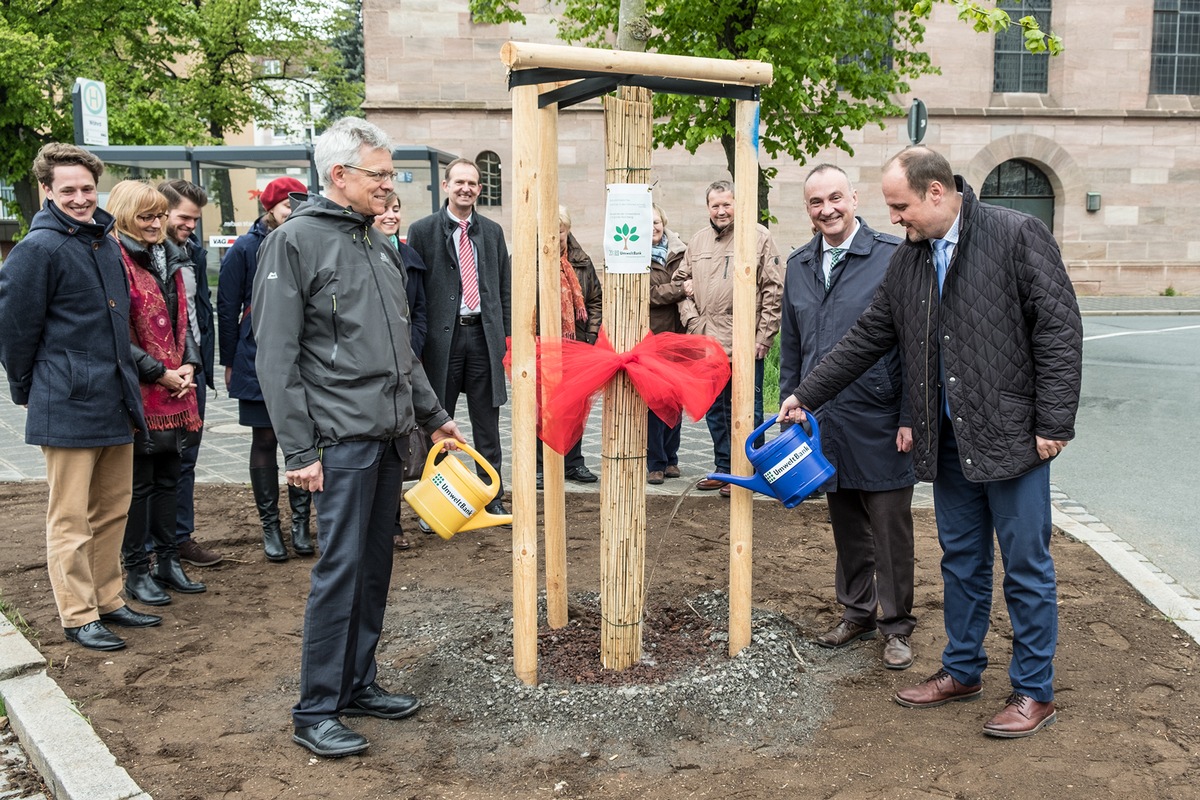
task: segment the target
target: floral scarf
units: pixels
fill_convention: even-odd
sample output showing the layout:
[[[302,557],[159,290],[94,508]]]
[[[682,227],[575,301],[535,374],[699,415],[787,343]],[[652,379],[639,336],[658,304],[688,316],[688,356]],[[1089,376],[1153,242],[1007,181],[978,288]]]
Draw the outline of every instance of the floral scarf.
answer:
[[[576,320],[583,322],[588,319],[586,305],[578,278],[565,252],[562,252],[560,257],[561,297],[561,318],[562,338],[572,340],[576,338]]]
[[[177,271],[167,280],[173,280],[176,288],[177,306],[175,317],[177,324],[173,325],[164,296],[155,277],[151,272],[136,265],[122,243],[121,252],[130,287],[130,324],[131,340],[168,369],[177,369],[182,365],[188,326],[186,294],[182,275]],[[140,383],[147,427],[151,430],[168,430],[179,428],[196,431],[202,428],[196,393],[192,391],[182,398],[174,397],[167,388],[157,383]],[[148,254],[154,264],[153,245]]]

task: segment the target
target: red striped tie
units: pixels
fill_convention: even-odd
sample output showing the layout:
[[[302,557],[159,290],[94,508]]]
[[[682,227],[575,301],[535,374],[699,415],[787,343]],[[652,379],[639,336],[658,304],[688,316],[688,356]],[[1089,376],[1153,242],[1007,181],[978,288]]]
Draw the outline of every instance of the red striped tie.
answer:
[[[468,235],[468,220],[460,220],[459,261],[464,303],[468,309],[477,310],[480,304],[477,269],[472,245]]]

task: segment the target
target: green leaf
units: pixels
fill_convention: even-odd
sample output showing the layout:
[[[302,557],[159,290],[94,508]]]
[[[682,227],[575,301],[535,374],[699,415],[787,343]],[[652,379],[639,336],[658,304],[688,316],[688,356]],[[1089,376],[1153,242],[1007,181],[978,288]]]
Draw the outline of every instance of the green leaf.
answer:
[[[635,234],[631,234],[628,238],[630,242],[638,241],[640,237]]]

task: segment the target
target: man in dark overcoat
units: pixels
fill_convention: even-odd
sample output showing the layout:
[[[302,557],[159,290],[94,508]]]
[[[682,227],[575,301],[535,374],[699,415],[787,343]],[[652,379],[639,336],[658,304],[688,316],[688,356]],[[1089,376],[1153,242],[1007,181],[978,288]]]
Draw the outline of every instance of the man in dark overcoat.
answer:
[[[448,198],[442,210],[414,222],[409,228],[407,243],[419,253],[426,266],[424,274],[428,332],[420,361],[442,406],[454,416],[460,394],[465,394],[475,448],[500,475],[503,460],[499,426],[499,408],[508,401],[503,363],[511,328],[511,264],[502,227],[477,212],[475,204],[480,192],[480,172],[475,162],[459,158],[448,165],[441,185]],[[486,508],[490,514],[507,514],[499,495]],[[482,467],[476,466],[481,477],[485,475]]]
[[[903,404],[899,353],[894,347],[818,412],[823,453],[838,470],[825,486],[836,551],[835,592],[844,612],[836,626],[816,638],[816,644],[834,649],[883,633],[883,665],[890,669],[906,669],[914,662],[909,638],[915,626],[912,497],[915,480],[911,460],[911,431]],[[780,394],[785,398],[834,346],[865,310],[882,279],[900,238],[874,231],[856,214],[857,196],[844,170],[824,163],[809,172],[804,185],[805,205],[817,235],[787,258],[780,336]]]

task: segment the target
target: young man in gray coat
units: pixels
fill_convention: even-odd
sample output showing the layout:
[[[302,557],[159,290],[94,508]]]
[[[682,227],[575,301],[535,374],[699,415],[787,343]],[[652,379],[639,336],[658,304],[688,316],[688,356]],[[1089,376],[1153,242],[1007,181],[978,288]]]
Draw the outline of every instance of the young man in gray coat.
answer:
[[[818,412],[823,453],[838,470],[825,487],[837,555],[835,575],[836,598],[845,610],[837,626],[817,637],[816,644],[835,649],[883,633],[883,665],[890,669],[906,669],[914,662],[909,638],[914,628],[914,551],[911,503],[915,479],[910,454],[912,438],[902,400],[900,358],[894,347]],[[874,231],[856,216],[857,195],[844,171],[825,163],[810,171],[803,186],[806,207],[817,236],[788,257],[780,334],[780,395],[786,398],[859,318],[883,279],[900,238]]]
[[[252,323],[258,346],[256,364],[264,400],[285,458],[287,483],[313,493],[318,519],[319,558],[313,568],[305,616],[299,700],[293,709],[294,741],[323,757],[357,754],[369,747],[366,738],[342,724],[338,715],[399,719],[415,713],[421,704],[413,695],[389,693],[377,684],[375,653],[381,633],[392,568],[392,533],[403,473],[401,451],[417,424],[436,441],[462,438],[457,426],[440,406],[411,350],[404,267],[396,250],[371,228],[374,216],[383,213],[394,177],[390,142],[379,127],[357,118],[343,118],[328,128],[316,144],[314,157],[326,195],[311,195],[262,243],[254,282]]]

